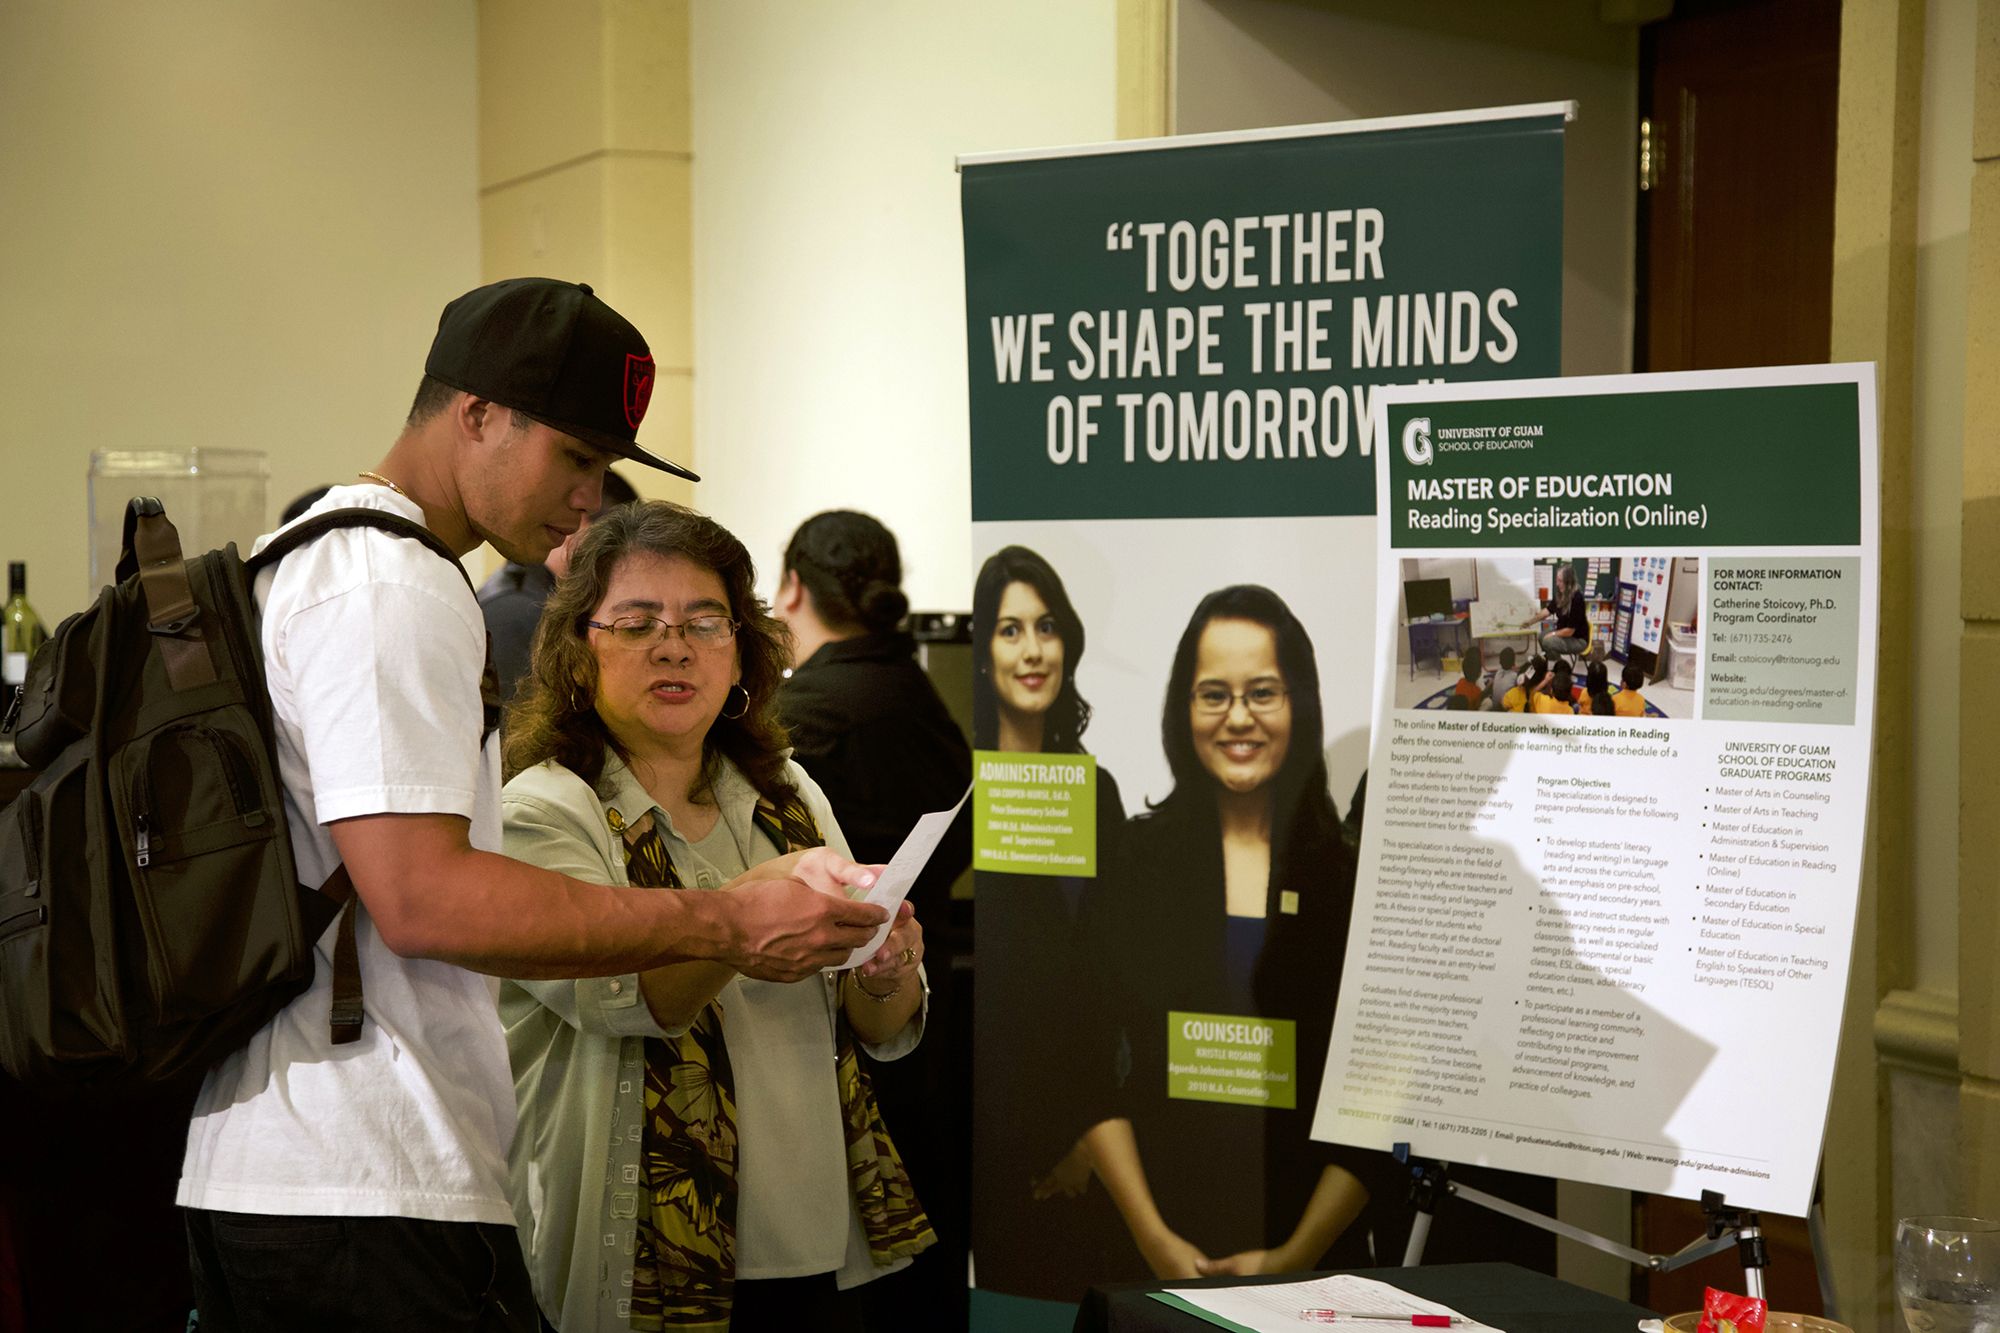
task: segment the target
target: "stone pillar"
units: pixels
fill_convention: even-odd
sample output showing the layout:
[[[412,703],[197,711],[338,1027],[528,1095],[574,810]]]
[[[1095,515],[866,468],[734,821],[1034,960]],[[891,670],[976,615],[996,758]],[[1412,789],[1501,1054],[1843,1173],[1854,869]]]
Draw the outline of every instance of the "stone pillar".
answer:
[[[638,441],[657,454],[700,469],[692,441],[692,322],[690,67],[690,0],[479,0],[478,19],[482,265],[485,280],[536,275],[588,282],[647,336],[658,369],[655,390]],[[692,502],[689,484],[652,469],[626,464],[618,470],[646,496]]]
[[[1995,665],[2000,662],[2000,0],[1978,3],[1973,138],[1974,169],[1969,247],[1962,521],[1961,678],[1959,713],[1961,814],[1959,826],[1960,942],[1960,1110],[1966,1211],[2000,1217],[2000,1002],[2000,970],[1994,967],[1995,946],[2000,942],[2000,714]]]
[[[1910,985],[1913,951],[1910,875],[1912,821],[1907,799],[1912,762],[1912,700],[1896,683],[1909,681],[1914,632],[1912,459],[1915,392],[1916,240],[1925,0],[1847,0],[1842,9],[1830,361],[1873,361],[1877,367],[1881,468],[1881,609],[1872,806],[1847,1004],[1824,1153],[1827,1235],[1842,1319],[1860,1331],[1898,1327],[1886,1265],[1893,1180],[1886,1079],[1874,1040],[1879,1007],[1887,996]]]
[[[1117,0],[1116,23],[1116,131],[1120,139],[1162,137],[1174,133],[1175,0]]]

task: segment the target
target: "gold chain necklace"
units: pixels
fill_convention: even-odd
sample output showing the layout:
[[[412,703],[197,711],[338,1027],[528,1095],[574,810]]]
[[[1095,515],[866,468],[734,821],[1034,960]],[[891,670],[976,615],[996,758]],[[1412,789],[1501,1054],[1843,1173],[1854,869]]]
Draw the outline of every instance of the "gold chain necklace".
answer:
[[[384,476],[372,471],[363,470],[357,474],[362,478],[373,481],[387,487],[397,494],[410,499],[408,494],[401,486]]]

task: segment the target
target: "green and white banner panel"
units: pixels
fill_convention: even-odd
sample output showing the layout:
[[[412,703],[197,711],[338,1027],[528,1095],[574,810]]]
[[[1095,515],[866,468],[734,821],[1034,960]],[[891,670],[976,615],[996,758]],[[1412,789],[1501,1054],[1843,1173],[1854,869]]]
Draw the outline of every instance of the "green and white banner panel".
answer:
[[[1353,882],[1339,830],[1365,766],[1375,612],[1376,394],[1386,385],[1541,377],[1559,372],[1563,131],[1573,107],[1548,105],[962,158],[974,548],[977,970],[974,1221],[975,1319],[986,1327],[1060,1325],[1089,1285],[1278,1250],[1294,1234],[1326,1150],[1309,1140]]]
[[[1383,451],[1370,807],[1338,1012],[1313,1132],[1324,1140],[1379,1149],[1406,1142],[1417,1155],[1693,1198],[1715,1189],[1734,1205],[1802,1215],[1810,1204],[1832,1081],[1858,898],[1869,780],[1880,585],[1875,369],[1843,365],[1384,390],[1374,403]],[[1396,613],[1441,580],[1470,592],[1469,631],[1485,664],[1506,675],[1443,709],[1391,669],[1404,640],[1435,623]]]

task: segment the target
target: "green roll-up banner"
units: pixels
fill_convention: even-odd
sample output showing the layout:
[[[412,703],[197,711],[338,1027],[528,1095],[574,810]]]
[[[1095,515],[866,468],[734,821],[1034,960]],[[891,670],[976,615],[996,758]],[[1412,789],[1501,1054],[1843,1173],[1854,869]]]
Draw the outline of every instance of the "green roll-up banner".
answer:
[[[1369,398],[1380,384],[1543,377],[1559,373],[1563,136],[1571,105],[1544,105],[962,158],[975,559],[976,934],[974,1219],[975,1327],[1060,1328],[1089,1285],[1211,1265],[1304,1265],[1353,1252],[1373,1214],[1340,1235],[1324,1218],[1328,1190],[1368,1184],[1372,1163],[1308,1139],[1338,986],[1353,884],[1350,819],[1366,758],[1374,601],[1376,462]],[[1452,688],[1459,667],[1447,649],[1409,666]]]

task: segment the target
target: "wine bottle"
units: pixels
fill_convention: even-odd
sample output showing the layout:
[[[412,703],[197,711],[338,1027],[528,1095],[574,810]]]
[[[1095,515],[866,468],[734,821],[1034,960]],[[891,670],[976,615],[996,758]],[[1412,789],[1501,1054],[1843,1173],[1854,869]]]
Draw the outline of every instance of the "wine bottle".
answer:
[[[41,620],[27,600],[25,562],[15,561],[8,565],[8,596],[4,605],[0,605],[0,717],[4,717],[10,709],[16,693],[25,681],[29,659],[48,637]]]

